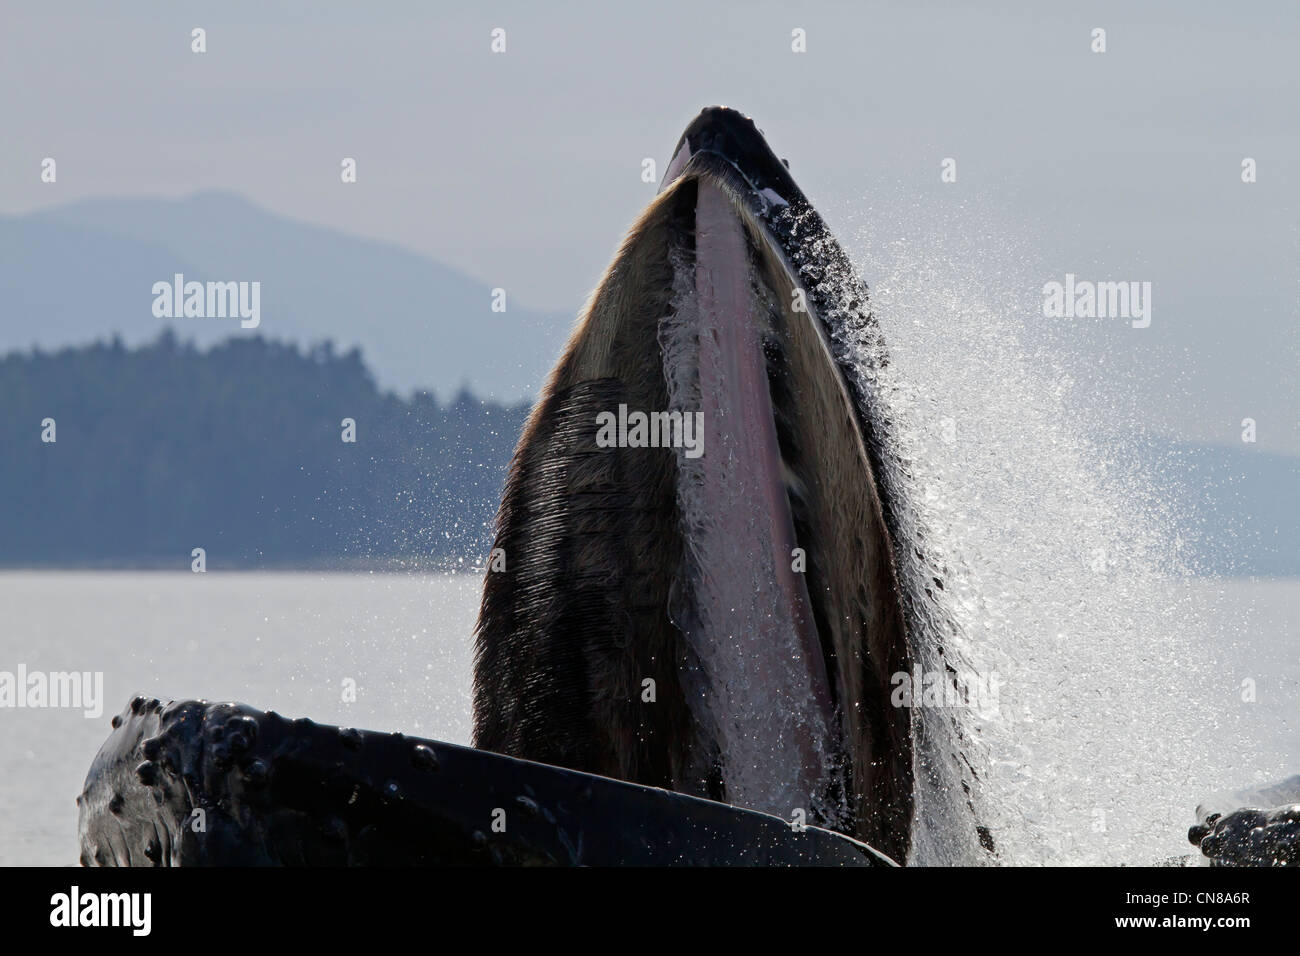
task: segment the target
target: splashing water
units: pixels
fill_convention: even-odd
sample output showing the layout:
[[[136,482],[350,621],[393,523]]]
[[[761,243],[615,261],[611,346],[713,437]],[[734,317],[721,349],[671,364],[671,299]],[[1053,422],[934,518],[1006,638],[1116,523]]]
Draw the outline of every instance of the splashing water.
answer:
[[[1074,394],[1069,375],[1031,350],[1030,323],[1039,322],[1043,271],[967,206],[955,206],[942,221],[920,222],[916,210],[935,205],[892,196],[848,210],[847,250],[868,282],[889,361],[884,369],[861,371],[889,431],[888,476],[908,508],[899,520],[916,549],[900,549],[900,572],[910,593],[930,592],[915,653],[926,668],[969,668],[996,688],[996,707],[989,711],[921,709],[919,762],[932,770],[918,775],[918,825],[911,863],[963,863],[977,857],[968,827],[955,826],[969,784],[977,820],[991,829],[1000,861],[1015,864],[1144,864],[1187,852],[1184,835],[1208,749],[1202,732],[1216,723],[1208,681],[1212,670],[1210,629],[1186,584],[1188,572],[1168,511],[1157,492],[1136,484],[1118,446],[1095,443],[1097,405]],[[936,572],[944,578],[941,594],[928,586]],[[975,781],[954,763],[973,765]],[[939,659],[933,644],[948,644]],[[945,615],[957,626],[946,633]]]

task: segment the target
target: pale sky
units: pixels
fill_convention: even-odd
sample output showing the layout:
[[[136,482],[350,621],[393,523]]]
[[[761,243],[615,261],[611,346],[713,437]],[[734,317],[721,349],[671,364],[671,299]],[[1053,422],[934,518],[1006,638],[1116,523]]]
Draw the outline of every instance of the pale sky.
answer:
[[[1294,380],[1300,312],[1300,130],[1298,126],[1300,5],[1292,3],[1001,4],[808,2],[599,4],[595,3],[52,3],[0,0],[0,127],[0,214],[12,215],[85,197],[181,196],[212,187],[236,192],[281,215],[400,244],[466,272],[532,308],[572,312],[590,291],[619,239],[656,187],[639,181],[643,157],[664,164],[681,130],[702,106],[725,102],[751,114],[835,230],[871,206],[899,223],[946,221],[946,203],[974,203],[988,223],[990,269],[1012,238],[1028,286],[1073,272],[1156,281],[1156,317],[1147,342],[1160,353],[1154,377],[1180,363],[1194,371],[1190,398],[1153,384],[1156,417],[1213,441],[1239,405],[1288,424],[1285,446],[1300,451]],[[359,183],[347,187],[338,180],[342,157],[358,160]],[[1215,392],[1224,413],[1191,407],[1200,391]],[[58,184],[39,182],[40,160],[57,158]],[[939,183],[942,158],[957,158],[958,183]],[[1258,160],[1258,183],[1240,183],[1242,157]],[[207,53],[190,52],[192,28],[207,29]],[[1107,53],[1090,51],[1092,28],[1107,29]],[[506,30],[506,53],[489,50],[493,27]],[[807,53],[791,52],[791,30],[806,30]],[[871,250],[857,256],[870,284]]]

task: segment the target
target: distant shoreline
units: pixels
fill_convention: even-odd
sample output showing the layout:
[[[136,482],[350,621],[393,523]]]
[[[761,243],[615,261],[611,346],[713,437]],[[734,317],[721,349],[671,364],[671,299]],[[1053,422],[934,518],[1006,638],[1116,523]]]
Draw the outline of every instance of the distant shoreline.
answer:
[[[463,563],[452,560],[420,559],[347,562],[333,559],[316,562],[289,562],[208,567],[205,573],[222,575],[283,574],[367,574],[421,576],[452,575],[481,578],[487,568],[475,565],[467,557]],[[0,563],[0,576],[27,573],[157,573],[194,574],[188,565],[159,562],[140,562],[136,563],[78,563],[18,564]],[[1199,583],[1283,583],[1300,581],[1300,575],[1284,574],[1216,574],[1189,572],[1182,578]]]
[[[405,559],[392,558],[350,561],[333,558],[316,561],[270,562],[259,564],[210,565],[205,573],[309,573],[448,574],[481,575],[486,569],[467,557],[463,560],[420,557]],[[119,562],[0,563],[0,574],[32,572],[169,572],[192,574],[188,557],[181,561],[146,560]]]

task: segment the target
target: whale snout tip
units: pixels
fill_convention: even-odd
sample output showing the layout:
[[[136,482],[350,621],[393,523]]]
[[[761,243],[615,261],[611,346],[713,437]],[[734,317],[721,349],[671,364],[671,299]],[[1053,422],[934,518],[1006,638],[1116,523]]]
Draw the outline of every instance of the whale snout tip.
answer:
[[[764,133],[746,113],[729,106],[720,105],[704,107],[682,134],[676,145],[660,186],[660,193],[674,183],[684,172],[692,159],[702,153],[710,154],[736,171],[741,179],[760,191],[768,187],[781,196],[794,190],[793,181],[789,179],[787,162],[777,158],[766,141]]]
[[[723,105],[704,107],[683,133],[680,142],[690,141],[696,150],[708,148],[715,143],[729,142],[736,145],[752,144],[756,142],[765,144],[763,133],[749,115],[735,108]]]
[[[740,110],[724,104],[702,107],[696,121],[704,120],[709,122],[726,123],[739,122],[755,127],[752,117]]]

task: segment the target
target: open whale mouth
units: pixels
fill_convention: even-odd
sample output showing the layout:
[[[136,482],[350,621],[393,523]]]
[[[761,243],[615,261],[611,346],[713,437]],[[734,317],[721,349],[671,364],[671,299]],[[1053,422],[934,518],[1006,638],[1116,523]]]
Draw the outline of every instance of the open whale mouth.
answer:
[[[897,859],[906,857],[913,815],[911,711],[890,705],[891,676],[911,668],[904,613],[875,454],[871,411],[847,378],[835,344],[845,324],[869,323],[864,294],[843,252],[751,121],[731,109],[703,111],[681,137],[658,195],[631,230],[586,308],[522,435],[503,498],[477,631],[475,686],[476,747],[706,797],[851,833]]]

